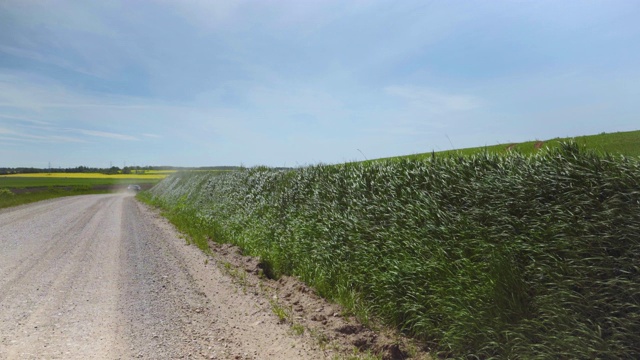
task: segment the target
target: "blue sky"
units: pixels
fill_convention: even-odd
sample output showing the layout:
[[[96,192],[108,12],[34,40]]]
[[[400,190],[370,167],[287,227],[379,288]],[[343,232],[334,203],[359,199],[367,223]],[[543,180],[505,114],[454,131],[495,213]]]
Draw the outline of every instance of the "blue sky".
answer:
[[[631,1],[409,1],[215,1],[211,0],[63,1],[1,0],[0,5],[0,166],[66,167],[79,166],[165,165],[186,166],[233,165],[295,166],[391,156],[520,141],[640,129],[640,2]]]

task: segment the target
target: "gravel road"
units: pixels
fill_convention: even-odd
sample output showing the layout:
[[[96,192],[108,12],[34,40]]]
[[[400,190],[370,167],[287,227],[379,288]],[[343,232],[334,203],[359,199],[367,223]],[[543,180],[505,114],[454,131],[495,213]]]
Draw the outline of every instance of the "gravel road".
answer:
[[[247,293],[228,276],[223,273],[218,265],[194,246],[188,246],[167,222],[128,194],[110,194],[61,198],[0,211],[0,359],[127,359],[136,358],[159,359],[191,358],[220,359],[316,359],[325,357],[311,342],[291,333],[288,327],[279,324],[267,301],[256,294]]]

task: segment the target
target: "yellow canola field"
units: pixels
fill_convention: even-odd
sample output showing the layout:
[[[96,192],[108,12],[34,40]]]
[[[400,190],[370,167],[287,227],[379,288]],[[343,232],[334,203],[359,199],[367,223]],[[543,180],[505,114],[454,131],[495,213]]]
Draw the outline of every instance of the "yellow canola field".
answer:
[[[168,176],[178,171],[175,170],[145,170],[145,174],[148,175],[163,175]]]
[[[99,173],[32,173],[28,174],[20,174],[0,175],[1,177],[42,178],[82,178],[87,179],[91,178],[106,179],[163,179],[170,174],[163,173],[147,174],[117,174],[111,175]]]

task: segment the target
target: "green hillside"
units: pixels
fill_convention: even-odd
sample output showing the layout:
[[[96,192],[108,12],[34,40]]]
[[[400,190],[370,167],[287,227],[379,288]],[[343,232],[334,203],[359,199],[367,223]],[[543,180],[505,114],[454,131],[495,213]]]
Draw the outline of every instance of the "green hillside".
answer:
[[[627,156],[640,156],[640,130],[634,131],[610,133],[603,133],[596,135],[589,135],[572,138],[557,138],[541,141],[538,140],[520,143],[508,143],[489,146],[460,149],[435,152],[436,155],[440,155],[459,154],[468,155],[480,153],[486,151],[490,153],[503,154],[510,152],[519,152],[523,154],[528,154],[533,153],[542,148],[556,148],[560,146],[560,143],[573,140],[579,145],[592,149],[598,152],[606,152],[614,154],[621,154]],[[400,159],[404,158],[415,159],[421,159],[426,157],[433,156],[433,152],[394,157],[388,159]]]

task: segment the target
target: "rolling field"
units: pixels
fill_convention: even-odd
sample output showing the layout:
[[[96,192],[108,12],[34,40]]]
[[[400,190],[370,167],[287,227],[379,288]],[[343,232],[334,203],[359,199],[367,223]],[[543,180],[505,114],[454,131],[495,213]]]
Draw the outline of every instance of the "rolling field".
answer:
[[[0,208],[4,208],[58,197],[112,192],[126,189],[128,184],[137,184],[145,188],[149,188],[167,176],[168,172],[156,172],[149,174],[121,174],[109,175],[97,173],[36,173],[22,174],[0,175]]]
[[[627,156],[640,156],[640,130],[635,131],[610,133],[605,133],[594,135],[579,136],[574,138],[558,138],[542,141],[537,140],[520,143],[508,143],[489,146],[460,149],[435,152],[435,155],[471,155],[486,152],[494,154],[506,154],[510,152],[518,152],[524,154],[531,154],[536,152],[542,148],[558,148],[562,142],[573,141],[580,146],[601,153],[605,153],[619,154]],[[434,155],[430,152],[404,156],[385,158],[389,160],[396,160],[405,158],[412,159],[423,159]]]

